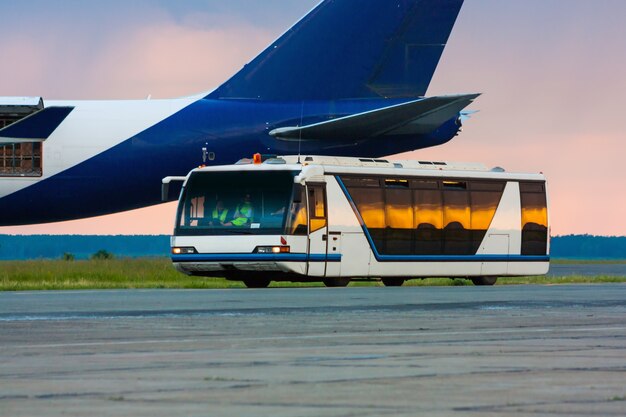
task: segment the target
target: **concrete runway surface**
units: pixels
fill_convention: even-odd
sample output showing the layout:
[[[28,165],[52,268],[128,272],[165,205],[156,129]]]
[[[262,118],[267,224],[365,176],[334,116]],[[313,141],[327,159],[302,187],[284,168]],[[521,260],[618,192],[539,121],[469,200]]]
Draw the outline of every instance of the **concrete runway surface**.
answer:
[[[379,416],[452,415],[503,416],[571,415],[626,416],[626,284],[594,285],[475,287],[337,288],[184,291],[180,290],[0,293],[0,416]]]
[[[605,264],[551,264],[548,276],[553,276],[557,277],[564,276],[580,275],[585,276],[611,276],[622,277],[626,276],[626,263],[609,263]],[[501,278],[504,280],[507,278]]]

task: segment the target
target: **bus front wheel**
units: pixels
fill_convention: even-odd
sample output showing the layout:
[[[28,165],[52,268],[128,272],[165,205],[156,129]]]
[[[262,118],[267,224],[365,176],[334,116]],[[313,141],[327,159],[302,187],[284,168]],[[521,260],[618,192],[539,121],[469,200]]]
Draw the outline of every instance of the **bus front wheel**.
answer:
[[[497,277],[489,277],[484,276],[480,277],[475,277],[471,278],[472,282],[477,286],[491,286],[495,284],[497,280]]]
[[[350,279],[348,278],[327,278],[323,280],[324,285],[327,287],[345,287],[350,283]]]
[[[248,288],[267,288],[272,280],[266,279],[251,279],[249,280],[243,280],[244,285]]]
[[[400,278],[382,278],[381,280],[384,285],[386,286],[390,286],[395,287],[402,286],[404,283],[404,279]]]

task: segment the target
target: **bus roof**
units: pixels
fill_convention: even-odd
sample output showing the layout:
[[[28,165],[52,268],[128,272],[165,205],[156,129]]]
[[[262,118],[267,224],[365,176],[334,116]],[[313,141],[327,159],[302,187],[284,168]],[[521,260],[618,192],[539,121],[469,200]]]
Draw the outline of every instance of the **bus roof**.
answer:
[[[490,168],[480,163],[415,160],[391,160],[383,158],[367,158],[305,155],[299,156],[292,155],[288,156],[266,156],[261,163],[255,163],[253,159],[243,159],[232,165],[201,167],[191,172],[244,171],[260,169],[265,170],[286,170],[308,172],[314,175],[327,174],[352,174],[433,176],[438,177],[450,176],[457,177],[494,178],[540,180],[545,179],[542,173],[510,173],[499,167]]]

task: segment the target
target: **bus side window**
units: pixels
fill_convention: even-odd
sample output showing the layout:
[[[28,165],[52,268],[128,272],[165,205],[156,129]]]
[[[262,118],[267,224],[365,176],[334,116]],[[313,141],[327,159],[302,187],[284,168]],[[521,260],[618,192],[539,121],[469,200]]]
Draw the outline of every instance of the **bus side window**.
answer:
[[[286,230],[286,234],[297,235],[307,235],[307,218],[306,201],[305,188],[298,184],[293,186],[293,199],[287,220]]]
[[[324,194],[324,185],[308,185],[308,197],[310,221],[310,228],[309,233],[312,233],[326,226],[326,208]]]
[[[547,252],[548,228],[547,209],[547,201],[544,183],[530,182],[520,182],[521,216],[522,240],[521,255],[545,255]]]

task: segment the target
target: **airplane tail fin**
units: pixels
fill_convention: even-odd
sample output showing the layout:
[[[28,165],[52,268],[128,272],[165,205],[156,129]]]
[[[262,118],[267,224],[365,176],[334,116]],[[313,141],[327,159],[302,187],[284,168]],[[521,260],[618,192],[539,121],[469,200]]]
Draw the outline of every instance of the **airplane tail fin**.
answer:
[[[464,0],[325,0],[229,80],[210,94],[207,98],[231,98],[273,100],[329,100],[345,98],[365,98],[388,97],[399,98],[424,96]]]

